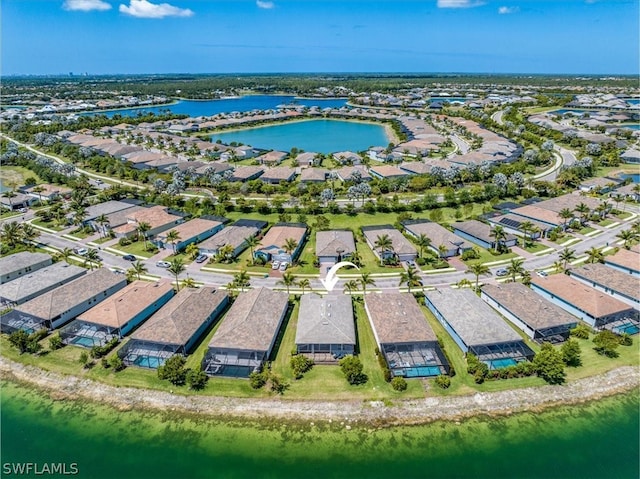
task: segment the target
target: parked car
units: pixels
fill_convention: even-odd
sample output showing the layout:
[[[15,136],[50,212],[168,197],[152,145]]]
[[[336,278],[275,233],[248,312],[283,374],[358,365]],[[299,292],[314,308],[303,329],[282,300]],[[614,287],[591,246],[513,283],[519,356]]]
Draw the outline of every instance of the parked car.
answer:
[[[274,261],[273,260],[271,269],[273,270],[277,270],[279,268],[280,264],[280,262],[278,261]]]
[[[110,268],[110,272],[111,271],[116,274],[125,274],[125,271],[121,269],[117,268]]]
[[[196,263],[201,263],[205,262],[208,258],[208,256],[204,254],[200,254],[195,258]]]
[[[76,254],[83,256],[87,254],[88,252],[89,251],[85,248],[74,248],[73,251]]]
[[[544,271],[536,271],[536,274],[541,277],[547,277],[548,275],[548,273]]]
[[[166,261],[158,261],[156,264],[157,267],[164,268],[169,268],[171,265],[172,264]]]
[[[130,254],[127,254],[123,256],[123,260],[124,259],[128,261],[136,261],[137,259],[134,255]]]
[[[22,213],[26,213],[28,210],[28,208],[23,208],[25,207],[19,209],[21,210],[18,210]]]
[[[288,266],[288,262],[282,262],[279,267],[279,271],[286,271],[286,270]]]
[[[496,271],[496,276],[501,277],[506,276],[508,275],[508,271],[506,269],[502,268]]]

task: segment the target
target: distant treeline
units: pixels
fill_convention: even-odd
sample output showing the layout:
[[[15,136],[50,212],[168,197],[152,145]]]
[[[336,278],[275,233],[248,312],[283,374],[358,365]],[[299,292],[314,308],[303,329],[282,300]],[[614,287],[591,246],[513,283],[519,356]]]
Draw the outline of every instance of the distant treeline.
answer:
[[[208,99],[248,90],[260,93],[317,94],[320,87],[332,90],[341,87],[357,92],[396,92],[413,88],[441,88],[445,85],[491,85],[544,87],[547,92],[567,92],[564,88],[574,86],[580,88],[587,86],[596,86],[614,88],[637,88],[637,77],[629,76],[606,77],[602,76],[489,75],[455,74],[288,74],[239,75],[235,74],[213,75],[141,75],[68,77],[13,77],[3,78],[3,96],[31,93],[34,88],[41,91],[44,97],[69,98],[87,98],[106,97],[117,94],[150,95],[199,99]]]

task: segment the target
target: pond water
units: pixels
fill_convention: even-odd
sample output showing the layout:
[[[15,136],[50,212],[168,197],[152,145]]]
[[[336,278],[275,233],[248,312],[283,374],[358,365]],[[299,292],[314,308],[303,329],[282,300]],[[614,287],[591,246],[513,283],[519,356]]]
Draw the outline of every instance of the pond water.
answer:
[[[9,382],[1,383],[2,456],[3,466],[27,462],[66,464],[68,470],[75,464],[79,478],[154,478],[287,478],[291,477],[366,478],[474,478],[478,479],[525,478],[637,478],[639,463],[639,400],[637,392],[584,405],[500,418],[479,417],[459,423],[441,422],[419,426],[378,429],[354,425],[350,431],[338,423],[284,423],[266,419],[260,423],[153,412],[120,412],[105,406],[82,402],[52,400],[46,395]]]

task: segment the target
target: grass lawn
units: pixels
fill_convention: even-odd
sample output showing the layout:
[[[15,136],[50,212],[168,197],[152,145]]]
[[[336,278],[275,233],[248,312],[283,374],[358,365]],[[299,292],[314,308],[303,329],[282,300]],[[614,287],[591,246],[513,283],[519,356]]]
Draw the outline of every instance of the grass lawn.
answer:
[[[95,231],[86,232],[83,228],[80,229],[71,231],[69,234],[74,237],[81,239],[84,239],[95,234]]]
[[[482,248],[476,247],[480,254],[479,259],[465,260],[464,263],[470,266],[474,264],[481,263],[487,263],[505,260],[519,256],[515,253],[511,252],[502,254],[495,256],[489,251]]]
[[[597,224],[600,226],[605,227],[614,223],[615,223],[615,221],[611,219],[605,219]]]
[[[572,380],[600,374],[618,367],[628,365],[637,366],[640,350],[638,340],[638,336],[633,336],[633,344],[630,346],[619,346],[616,351],[620,354],[618,358],[610,358],[598,354],[593,348],[594,346],[591,340],[593,336],[592,334],[589,340],[578,339],[581,349],[582,366],[575,368],[566,367],[567,377],[568,380]]]
[[[621,212],[616,214],[617,215],[615,216],[621,220],[625,220],[631,217],[632,215],[632,213],[628,212]],[[609,220],[604,220],[607,221]],[[605,226],[607,225],[602,225]]]
[[[114,239],[108,236],[104,236],[106,237],[99,238],[95,240],[93,240],[94,243],[101,244],[105,243]]]
[[[0,179],[5,187],[9,187],[11,183],[15,184],[17,186],[21,186],[25,184],[25,180],[30,177],[35,178],[37,184],[41,184],[45,182],[33,171],[21,166],[10,166],[4,165],[0,171]]]
[[[126,253],[147,258],[147,259],[157,253],[146,251],[144,241],[136,241],[126,246],[122,246],[118,244],[114,245],[113,248],[117,249]],[[147,240],[147,245],[151,244]]]
[[[586,227],[579,230],[579,233],[585,235],[592,232],[596,231],[596,229],[592,227]]]
[[[30,222],[35,226],[38,226],[56,231],[61,231],[65,229],[65,227],[59,226],[55,224],[55,221],[45,222],[39,219],[34,219]]]
[[[535,253],[548,249],[549,247],[542,243],[536,242],[532,242],[528,243],[526,248],[522,248],[524,249],[528,252],[533,253]]]

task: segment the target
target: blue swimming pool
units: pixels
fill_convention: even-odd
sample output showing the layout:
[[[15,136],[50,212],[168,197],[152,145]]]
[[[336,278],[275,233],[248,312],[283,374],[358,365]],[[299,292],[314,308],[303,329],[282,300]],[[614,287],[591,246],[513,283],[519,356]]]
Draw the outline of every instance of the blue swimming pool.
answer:
[[[517,364],[517,361],[511,358],[502,358],[504,359],[500,359],[489,361],[487,362],[490,369],[498,369],[507,367],[512,366]]]
[[[89,348],[93,348],[94,344],[93,340],[89,338],[81,336],[77,337],[72,340],[72,344]]]
[[[393,370],[394,376],[404,376],[410,378],[418,377],[422,377],[437,376],[441,374],[440,368],[433,366],[427,366],[425,367],[418,367],[408,368]]]
[[[164,362],[164,360],[160,358],[149,356],[138,356],[133,362],[136,366],[155,369],[162,365]]]
[[[614,332],[618,334],[627,334],[632,335],[636,334],[640,332],[640,328],[636,325],[632,324],[626,324],[621,326],[620,326],[613,329],[613,333]]]

